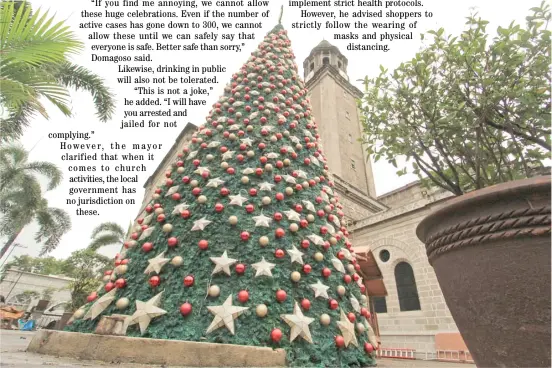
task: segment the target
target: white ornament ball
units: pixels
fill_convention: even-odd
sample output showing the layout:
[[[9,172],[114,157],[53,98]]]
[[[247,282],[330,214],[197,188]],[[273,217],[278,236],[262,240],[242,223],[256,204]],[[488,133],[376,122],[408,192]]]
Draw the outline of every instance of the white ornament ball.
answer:
[[[118,299],[116,303],[116,307],[120,310],[122,310],[128,307],[129,303],[129,299],[125,297]]]
[[[318,262],[320,262],[324,259],[324,255],[320,252],[316,252],[314,255],[314,259]]]
[[[191,180],[190,182],[190,186],[195,187],[196,187],[200,184],[199,183],[198,181],[194,179],[195,180]]]
[[[310,188],[308,187],[310,186],[308,182],[308,181],[305,181],[301,184],[304,189]]]
[[[255,155],[254,151],[251,150],[247,152],[247,157],[251,158],[255,156]]]
[[[104,283],[105,283],[109,282],[111,278],[110,275],[104,275],[102,279]]]
[[[273,165],[271,164],[266,164],[264,168],[265,170],[265,171],[269,172],[273,171]]]
[[[217,125],[216,129],[219,131],[221,131],[225,128],[221,125]]]
[[[168,233],[172,231],[173,229],[173,225],[168,223],[163,225],[162,230],[163,232]]]
[[[366,296],[367,295],[361,295],[361,302],[363,305],[367,305],[368,299]]]
[[[356,328],[358,332],[362,334],[365,330],[365,328],[364,324],[359,322],[359,323],[356,324]]]
[[[333,237],[330,237],[329,241],[331,245],[335,245],[337,244],[337,240],[336,238],[332,236]]]
[[[269,243],[269,238],[267,236],[263,236],[259,238],[259,244],[264,247],[265,245],[266,247]]]
[[[299,143],[297,143],[295,147],[297,151],[298,150],[302,150],[303,146]]]
[[[249,125],[248,125],[246,129],[248,132],[252,132],[253,130],[253,126]]]
[[[283,162],[285,166],[289,166],[291,163],[291,162],[287,157]]]
[[[266,316],[268,312],[268,309],[266,305],[264,304],[259,304],[256,308],[256,312],[257,316],[262,318]]]
[[[232,225],[234,225],[238,223],[238,219],[237,216],[230,216],[229,219],[229,223]]]
[[[299,272],[295,271],[291,273],[291,280],[294,282],[299,282],[301,278],[301,274]]]
[[[314,179],[316,183],[320,183],[320,179],[317,175]]]
[[[314,215],[310,214],[308,214],[307,217],[307,221],[312,223],[313,221],[314,223],[315,219]]]
[[[331,198],[330,201],[330,203],[335,204],[337,202],[336,198]]]
[[[116,268],[116,272],[118,275],[122,275],[126,273],[128,271],[128,267],[125,263],[124,265],[120,265]]]
[[[207,202],[207,197],[203,195],[199,196],[197,199],[198,203],[203,204]]]
[[[356,272],[355,271],[354,265],[350,264],[348,264],[347,267],[347,271],[352,274]]]
[[[232,133],[229,135],[229,139],[232,141],[236,140],[237,137],[236,136],[234,133]]]
[[[331,211],[331,207],[328,205],[327,204],[324,208],[324,210],[326,213],[330,213]]]
[[[220,287],[217,285],[211,285],[209,288],[208,292],[209,296],[214,297],[218,297],[220,294]]]
[[[320,317],[320,323],[325,326],[328,326],[330,324],[331,320],[331,319],[329,315],[324,313]]]
[[[271,202],[271,198],[267,196],[266,196],[262,198],[262,204],[265,205],[269,205]]]
[[[206,160],[208,161],[212,161],[214,158],[215,157],[211,154],[209,154],[206,156]]]
[[[127,244],[128,248],[132,248],[136,246],[137,242],[135,240],[131,240],[127,242]]]
[[[181,174],[185,171],[184,167],[178,167],[177,169],[177,173]]]
[[[171,263],[173,266],[181,266],[183,263],[183,258],[180,256],[174,256],[176,257],[172,258]]]
[[[202,143],[203,142],[203,138],[199,137],[197,137],[197,143]]]
[[[288,196],[293,194],[294,192],[293,188],[289,187],[286,187],[285,192],[287,196],[288,194]]]
[[[249,177],[245,176],[244,175],[241,179],[241,183],[244,184],[248,184],[249,182]]]
[[[346,291],[345,287],[341,285],[339,285],[336,290],[339,296],[341,296],[345,295]]]
[[[78,310],[74,312],[73,317],[75,319],[79,319],[83,318],[85,314],[85,310],[83,309],[78,309]]]
[[[270,140],[272,143],[276,143],[277,141],[277,137],[276,136],[272,136],[270,139]]]
[[[156,193],[155,192],[152,196],[153,199],[156,200],[160,198],[160,195]]]
[[[230,165],[226,162],[222,162],[221,164],[221,168],[223,169],[227,169],[229,166]]]
[[[156,208],[154,212],[158,215],[164,213],[164,209],[161,207],[157,207],[159,208]]]

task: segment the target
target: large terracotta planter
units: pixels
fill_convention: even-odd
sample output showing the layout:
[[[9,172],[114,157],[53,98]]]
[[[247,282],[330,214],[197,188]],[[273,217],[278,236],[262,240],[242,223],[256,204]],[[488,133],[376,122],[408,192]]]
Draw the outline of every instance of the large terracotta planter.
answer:
[[[452,199],[439,209],[424,219],[417,227],[417,236],[425,244],[429,261],[434,269],[449,309],[477,366],[482,367],[550,367],[551,316],[550,312],[551,294],[551,240],[550,236],[551,216],[551,177],[537,177],[529,179],[505,183],[480,190]]]

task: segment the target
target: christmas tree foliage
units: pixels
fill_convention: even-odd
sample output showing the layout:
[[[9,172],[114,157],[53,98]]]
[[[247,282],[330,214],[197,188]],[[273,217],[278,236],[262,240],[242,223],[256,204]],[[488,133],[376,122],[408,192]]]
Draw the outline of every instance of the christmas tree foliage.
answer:
[[[358,273],[360,269],[342,223],[342,208],[334,194],[303,81],[299,77],[286,31],[279,24],[268,35],[225,89],[225,93],[210,112],[205,125],[200,127],[168,173],[165,186],[156,190],[143,218],[138,219],[137,230],[125,244],[126,250],[116,260],[116,268],[105,277],[106,284],[99,293],[89,296],[89,302],[75,313],[70,331],[93,332],[102,315],[126,314],[127,336],[262,346],[285,348],[290,366],[374,366],[374,334],[367,320],[365,288]]]

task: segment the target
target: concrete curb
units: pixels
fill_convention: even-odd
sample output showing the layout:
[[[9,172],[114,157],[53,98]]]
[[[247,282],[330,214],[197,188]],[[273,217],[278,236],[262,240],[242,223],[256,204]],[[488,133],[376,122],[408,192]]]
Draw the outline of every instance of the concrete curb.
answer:
[[[26,351],[41,354],[73,358],[84,360],[98,360],[110,363],[133,363],[175,366],[208,367],[286,367],[286,352],[282,349],[274,350],[270,348],[238,345],[192,342],[185,341],[98,335],[48,330],[37,331]]]

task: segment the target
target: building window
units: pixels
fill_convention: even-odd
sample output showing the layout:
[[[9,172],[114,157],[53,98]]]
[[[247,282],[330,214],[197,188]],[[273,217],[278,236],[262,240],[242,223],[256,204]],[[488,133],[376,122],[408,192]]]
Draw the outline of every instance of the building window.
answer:
[[[395,268],[395,277],[400,309],[402,311],[408,311],[421,310],[414,274],[411,265],[406,262],[400,262]]]
[[[324,57],[323,60],[323,65],[328,65],[330,64],[330,60],[329,57]]]
[[[314,71],[315,65],[316,64],[312,63],[310,65],[310,71]]]
[[[379,256],[380,260],[385,263],[385,262],[389,261],[390,257],[390,252],[387,250],[385,249],[380,251]]]
[[[386,297],[369,297],[371,298],[374,309],[372,310],[376,313],[387,313]]]
[[[351,167],[354,171],[356,169],[355,162],[355,160],[351,159]]]
[[[342,64],[339,60],[338,64],[338,68],[341,69],[342,68]]]
[[[348,120],[350,120],[350,115],[348,111],[347,112],[346,110],[345,115]]]

